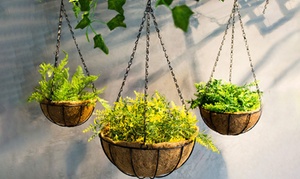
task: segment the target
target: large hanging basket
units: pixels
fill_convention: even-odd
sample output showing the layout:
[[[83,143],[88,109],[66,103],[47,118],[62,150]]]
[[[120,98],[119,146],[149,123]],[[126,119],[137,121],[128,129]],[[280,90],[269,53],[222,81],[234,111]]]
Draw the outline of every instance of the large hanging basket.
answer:
[[[262,111],[261,109],[255,111],[247,112],[224,113],[222,113],[212,112],[208,110],[207,110],[202,107],[199,107],[202,118],[206,125],[211,129],[221,134],[226,135],[238,135],[246,132],[253,128],[259,120],[261,115]]]
[[[107,129],[102,129],[99,135],[101,144],[104,152],[109,160],[123,173],[130,176],[140,178],[159,178],[167,176],[180,167],[188,160],[193,150],[195,143],[195,139],[186,140],[179,142],[167,142],[152,144],[147,144],[146,141],[147,136],[146,127],[146,111],[147,106],[145,105],[143,118],[144,122],[144,142],[125,142],[127,141],[117,142],[112,140],[107,133]],[[172,67],[165,49],[151,5],[151,0],[148,0],[144,13],[135,44],[132,55],[130,57],[119,93],[117,99],[119,101],[131,66],[134,58],[138,43],[143,27],[146,27],[146,47],[145,70],[145,78],[144,101],[147,102],[148,90],[149,61],[150,33],[150,18],[152,17],[159,40],[164,52],[166,60],[177,90],[178,94],[183,105],[185,107],[184,99],[183,98]],[[147,25],[144,25],[145,21]]]
[[[180,142],[172,143],[167,142],[155,144],[149,144],[143,145],[142,143],[122,142],[116,142],[109,138],[110,137],[105,136],[104,132],[100,132],[100,138],[101,144],[104,151],[109,160],[121,171],[125,174],[131,176],[142,178],[148,177],[151,178],[155,178],[164,177],[170,174],[175,170],[182,166],[186,162],[190,156],[193,150],[195,142],[194,140],[188,140]]]
[[[86,122],[89,118],[93,112],[95,104],[94,106],[91,102],[92,101],[60,101],[56,102],[47,100],[45,100],[40,103],[40,106],[44,114],[47,118],[48,119],[55,124],[65,127],[71,127],[78,126]]]

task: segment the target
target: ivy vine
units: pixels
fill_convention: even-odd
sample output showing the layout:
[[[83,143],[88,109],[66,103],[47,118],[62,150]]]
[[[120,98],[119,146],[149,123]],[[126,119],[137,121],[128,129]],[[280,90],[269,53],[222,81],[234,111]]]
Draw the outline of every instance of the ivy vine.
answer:
[[[75,28],[76,29],[86,29],[86,38],[90,43],[89,34],[90,29],[94,34],[93,40],[94,42],[94,48],[98,48],[102,50],[105,54],[109,54],[109,49],[106,44],[101,34],[96,32],[93,27],[93,23],[98,22],[105,24],[111,31],[118,27],[126,28],[126,24],[124,22],[125,19],[123,6],[124,6],[127,0],[107,0],[109,10],[113,10],[117,12],[117,15],[107,22],[98,21],[95,17],[95,13],[97,6],[98,0],[69,0],[69,2],[73,4],[73,9],[75,16],[79,21]],[[192,17],[193,11],[186,5],[176,5],[172,7],[173,0],[156,0],[155,8],[162,5],[166,7],[171,11],[175,27],[179,28],[186,32],[188,31],[189,22],[191,15]],[[200,0],[194,0],[198,2]],[[218,0],[223,1],[225,0]]]
[[[109,54],[109,49],[107,46],[101,33],[96,32],[96,31],[93,27],[93,23],[100,23],[106,25],[111,31],[118,27],[126,28],[126,23],[124,22],[125,18],[124,14],[124,10],[123,8],[127,0],[107,0],[108,6],[108,10],[112,10],[118,12],[115,16],[107,22],[104,22],[97,19],[100,17],[94,17],[97,9],[98,0],[69,0],[70,3],[72,3],[75,17],[78,19],[78,23],[74,29],[85,29],[88,42],[90,42],[89,33],[91,30],[94,34],[93,40],[94,42],[94,48],[98,48],[102,50],[105,54]],[[190,17],[195,13],[186,4],[180,5],[173,5],[173,0],[157,0],[154,7],[163,6],[169,9],[172,14],[173,21],[176,28],[179,28],[185,32],[189,31],[188,30]],[[198,2],[200,0],[193,0]],[[225,0],[218,0],[223,2]]]

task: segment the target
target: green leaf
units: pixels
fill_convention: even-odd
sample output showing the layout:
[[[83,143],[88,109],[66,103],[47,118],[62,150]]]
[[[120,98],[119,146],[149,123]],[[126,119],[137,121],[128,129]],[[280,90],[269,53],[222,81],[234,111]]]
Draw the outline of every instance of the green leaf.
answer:
[[[160,5],[167,5],[168,6],[172,4],[173,0],[157,0],[155,7],[156,5],[156,7]]]
[[[109,50],[105,43],[103,38],[101,34],[96,34],[98,35],[95,35],[93,39],[94,39],[94,48],[100,48],[105,54],[109,54]]]
[[[91,24],[91,21],[88,16],[90,15],[88,14],[84,14],[82,17],[82,19],[77,25],[75,28],[76,29],[81,28],[79,29],[83,29]]]
[[[50,64],[42,63],[40,66],[39,72],[42,78],[39,82],[39,86],[35,86],[35,90],[28,99],[29,102],[34,101],[40,102],[46,99],[54,101],[64,101],[93,100],[97,100],[105,105],[105,100],[102,100],[98,95],[103,92],[103,89],[95,90],[92,83],[98,79],[98,76],[92,75],[85,75],[81,66],[78,66],[74,74],[71,77],[69,73],[69,68],[66,66],[68,62],[68,55],[64,50],[65,58],[61,60],[61,62],[56,66]],[[95,101],[90,103],[95,105]]]
[[[112,30],[118,27],[126,27],[126,24],[123,22],[125,19],[124,15],[120,14],[117,15],[107,23],[107,25],[110,30]]]
[[[108,9],[117,11],[119,13],[123,15],[124,13],[123,5],[126,3],[126,0],[108,0]]]
[[[182,6],[177,6],[172,9],[172,14],[175,26],[181,29],[186,32],[187,32],[189,23],[189,19],[190,17],[193,13],[189,7],[185,5],[180,5]]]
[[[78,18],[78,16],[81,10],[79,6],[78,2],[73,2],[72,5],[73,3],[73,8],[72,9],[76,18]]]
[[[90,6],[91,0],[79,0],[80,6],[81,11],[90,11]]]
[[[260,108],[260,94],[262,93],[252,88],[256,86],[256,81],[242,86],[234,85],[236,84],[222,82],[222,80],[213,79],[205,85],[203,82],[194,85],[196,86],[197,92],[195,95],[197,97],[188,102],[191,104],[191,108],[196,108],[200,106],[208,110],[216,112],[244,112],[256,110]]]

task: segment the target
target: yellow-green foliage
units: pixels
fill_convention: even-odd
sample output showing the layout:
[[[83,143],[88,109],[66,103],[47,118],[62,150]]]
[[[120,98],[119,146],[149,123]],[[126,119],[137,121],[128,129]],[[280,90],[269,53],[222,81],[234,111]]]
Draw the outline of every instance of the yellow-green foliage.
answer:
[[[101,111],[99,110],[96,111],[96,117],[93,124],[88,127],[84,132],[91,131],[95,134],[91,138],[91,139],[98,135],[105,128],[109,130],[107,133],[112,140],[116,141],[139,142],[143,143],[146,135],[146,144],[149,144],[165,142],[177,142],[197,138],[197,142],[206,147],[214,151],[218,151],[210,139],[207,135],[199,131],[196,125],[197,121],[196,116],[181,107],[175,105],[173,102],[169,103],[164,96],[161,95],[157,92],[153,95],[147,98],[145,103],[144,94],[135,92],[137,98],[133,99],[128,97],[119,99],[119,101],[115,103],[113,108],[107,108]]]
[[[99,90],[92,90],[92,83],[98,79],[98,76],[92,75],[87,76],[83,72],[82,67],[78,66],[75,73],[70,77],[69,72],[69,68],[65,67],[68,62],[68,54],[65,52],[66,56],[56,68],[53,64],[42,63],[40,66],[39,72],[41,75],[41,79],[39,82],[39,86],[35,87],[34,91],[28,100],[29,102],[34,101],[40,102],[45,99],[53,101],[69,101],[92,100],[98,100],[103,103],[105,101],[97,96],[102,93],[103,89]]]

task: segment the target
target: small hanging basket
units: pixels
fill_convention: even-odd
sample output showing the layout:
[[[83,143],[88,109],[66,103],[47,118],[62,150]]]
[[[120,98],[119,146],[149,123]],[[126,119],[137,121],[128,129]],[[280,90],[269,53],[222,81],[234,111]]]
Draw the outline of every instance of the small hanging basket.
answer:
[[[45,99],[40,104],[41,109],[44,114],[47,118],[49,120],[55,124],[64,127],[72,127],[80,125],[86,122],[92,114],[95,108],[96,100],[72,101],[52,101]],[[62,27],[63,14],[67,22],[71,35],[73,39],[80,58],[84,67],[85,73],[86,71],[87,76],[90,76],[89,72],[83,58],[76,40],[75,35],[73,31],[64,6],[63,0],[61,0],[60,7],[59,19],[58,28],[56,48],[55,56],[55,60],[54,67],[58,67],[58,62],[60,43]],[[93,91],[97,91],[93,82],[92,85]]]
[[[209,83],[213,81],[213,77],[220,55],[230,23],[232,25],[231,48],[230,58],[229,81],[231,83],[232,74],[234,42],[235,23],[235,19],[236,13],[240,22],[242,33],[250,64],[251,70],[259,99],[260,107],[259,109],[254,111],[240,112],[213,112],[203,108],[202,105],[199,105],[200,113],[203,120],[208,127],[213,130],[223,135],[238,135],[246,132],[253,128],[259,120],[262,112],[261,97],[261,93],[258,86],[250,53],[249,46],[247,40],[246,35],[239,10],[238,5],[238,1],[234,0],[233,9],[232,7],[232,12],[228,21],[224,35],[221,44],[211,75],[209,82],[207,84],[207,87],[209,87]]]
[[[238,135],[246,132],[253,128],[259,120],[261,115],[262,111],[261,109],[255,111],[247,112],[224,113],[222,113],[212,112],[208,110],[207,110],[202,107],[199,107],[202,118],[206,125],[211,129],[221,134],[226,135]]]
[[[89,118],[93,112],[95,105],[90,102],[92,101],[61,101],[55,102],[47,100],[45,100],[40,103],[41,110],[47,118],[49,120],[55,124],[56,124],[63,127],[72,127],[80,125],[86,122]]]
[[[101,132],[99,136],[102,147],[106,155],[111,162],[121,171],[125,174],[131,176],[142,178],[148,177],[151,178],[160,177],[164,177],[170,174],[175,170],[182,166],[186,162],[190,156],[193,150],[195,142],[194,140],[188,140],[180,142],[173,143],[167,142],[155,144],[147,144],[128,142],[116,142],[107,137],[104,132]]]

